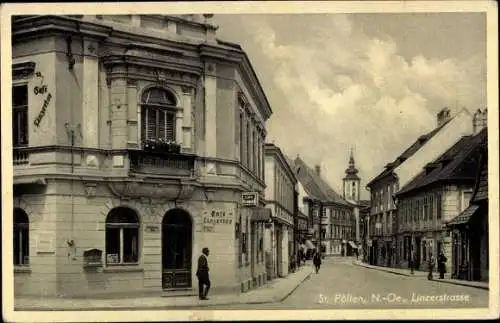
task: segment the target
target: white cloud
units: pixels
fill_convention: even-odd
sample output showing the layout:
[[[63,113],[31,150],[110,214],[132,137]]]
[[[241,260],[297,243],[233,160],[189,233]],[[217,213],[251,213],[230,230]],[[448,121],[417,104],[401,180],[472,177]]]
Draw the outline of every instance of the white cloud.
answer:
[[[476,67],[483,57],[473,57],[466,61],[459,61],[453,58],[437,60],[418,55],[408,62],[398,54],[398,45],[390,38],[371,38],[355,28],[347,15],[332,15],[330,19],[318,21],[318,25],[302,23],[301,35],[311,35],[303,41],[290,42],[282,41],[276,33],[272,20],[263,17],[246,20],[245,26],[262,52],[268,66],[273,66],[273,70],[259,71],[271,80],[283,93],[284,102],[276,102],[279,106],[272,108],[276,112],[269,124],[269,133],[290,156],[299,153],[310,163],[321,163],[327,171],[329,181],[338,191],[341,187],[341,179],[347,166],[348,151],[351,146],[356,146],[356,157],[364,183],[376,176],[385,164],[391,161],[419,136],[435,127],[435,114],[446,105],[452,105],[457,100],[474,110],[483,103],[484,89],[479,89],[483,72]],[[302,120],[292,129],[286,124],[286,120]]]

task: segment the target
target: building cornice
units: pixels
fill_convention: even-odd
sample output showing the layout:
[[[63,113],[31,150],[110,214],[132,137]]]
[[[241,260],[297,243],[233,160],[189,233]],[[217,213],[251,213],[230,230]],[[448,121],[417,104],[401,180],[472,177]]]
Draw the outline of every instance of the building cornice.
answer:
[[[294,173],[283,154],[280,148],[272,144],[266,143],[264,147],[264,152],[265,156],[268,156],[275,157],[274,159],[279,161],[280,164],[283,169],[285,169],[289,179],[291,180],[293,184],[296,184],[298,180],[297,179]]]
[[[25,62],[13,64],[12,67],[12,79],[15,80],[31,77],[35,71],[36,63],[34,62],[28,61],[30,62]]]
[[[103,57],[103,63],[105,67],[109,69],[107,76],[108,80],[116,78],[138,79],[142,79],[154,81],[160,81],[164,80],[178,83],[182,85],[193,86],[195,87],[201,75],[201,70],[200,66],[175,63],[130,55],[124,54],[126,55],[113,55]],[[134,66],[141,67],[156,71],[162,74],[155,74],[141,73],[129,68]],[[126,69],[113,70],[113,66],[127,66]]]
[[[106,38],[111,34],[112,28],[95,23],[65,16],[44,15],[42,16],[32,16],[15,19],[12,24],[12,36],[14,40],[19,40],[28,37],[39,37],[45,34],[63,33],[64,34],[75,34],[95,38]]]
[[[226,62],[231,62],[237,64],[237,68],[239,71],[252,96],[256,101],[257,108],[260,112],[264,120],[268,120],[272,114],[272,110],[265,94],[253,68],[245,52],[239,48],[226,46],[223,47],[206,43],[204,44],[200,44],[198,48],[201,58],[220,60]]]

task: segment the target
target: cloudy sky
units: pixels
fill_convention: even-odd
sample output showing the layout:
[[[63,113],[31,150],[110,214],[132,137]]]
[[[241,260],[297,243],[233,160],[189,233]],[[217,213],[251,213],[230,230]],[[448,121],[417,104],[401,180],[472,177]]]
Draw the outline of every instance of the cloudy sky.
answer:
[[[454,111],[464,106],[472,112],[486,106],[486,16],[482,13],[375,13],[371,14],[283,14],[214,15],[213,21],[219,26],[218,38],[239,43],[247,53],[255,69],[274,112],[268,124],[268,141],[280,146],[287,155],[294,157],[298,154],[311,166],[320,164],[325,178],[336,191],[341,192],[341,179],[348,164],[349,150],[353,147],[363,186],[383,169],[384,165],[396,157],[420,135],[436,127],[436,113],[446,105]],[[367,192],[362,192],[362,198],[368,198]]]

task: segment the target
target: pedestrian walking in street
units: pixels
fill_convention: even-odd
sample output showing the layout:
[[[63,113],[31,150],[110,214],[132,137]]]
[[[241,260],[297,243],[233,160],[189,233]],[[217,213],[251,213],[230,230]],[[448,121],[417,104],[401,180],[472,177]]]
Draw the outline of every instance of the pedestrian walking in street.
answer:
[[[439,277],[440,279],[444,279],[444,275],[446,271],[446,263],[447,259],[443,252],[441,251],[439,256],[438,259],[438,265]]]
[[[198,259],[198,264],[197,268],[196,275],[198,279],[199,291],[199,300],[208,300],[207,295],[210,288],[209,271],[208,263],[209,249],[205,247],[202,250],[202,255]]]
[[[415,254],[414,256],[413,248],[410,253],[409,265],[411,273],[412,274],[414,274],[414,266],[415,258],[414,260]]]
[[[316,251],[313,258],[313,263],[315,267],[316,272],[318,275],[321,264],[321,255],[319,251]]]
[[[435,259],[433,255],[431,253],[428,263],[428,280],[432,280],[433,278],[433,271],[435,263]]]
[[[359,256],[359,251],[357,248],[353,250],[355,250],[356,259],[358,260]]]

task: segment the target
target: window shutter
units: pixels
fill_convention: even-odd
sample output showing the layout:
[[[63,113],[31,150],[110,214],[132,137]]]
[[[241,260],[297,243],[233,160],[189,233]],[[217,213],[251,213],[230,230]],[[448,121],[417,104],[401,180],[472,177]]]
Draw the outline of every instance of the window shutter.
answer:
[[[167,126],[166,121],[166,112],[162,110],[158,110],[157,114],[158,116],[158,138],[162,139],[166,139],[167,138],[166,135]]]
[[[141,111],[141,136],[143,140],[147,139],[146,126],[147,122],[146,117],[147,119],[146,111],[147,109],[143,107]]]
[[[175,141],[175,114],[171,113],[167,113],[166,120],[166,139],[171,141]]]
[[[154,109],[148,108],[147,111],[147,128],[148,126],[147,133],[147,138],[150,139],[156,138],[157,130],[157,121],[156,123],[157,117],[157,111]]]
[[[152,139],[156,137],[156,111],[153,109],[145,107],[143,107],[142,112],[141,118],[142,128],[142,134],[143,138],[141,139]]]

